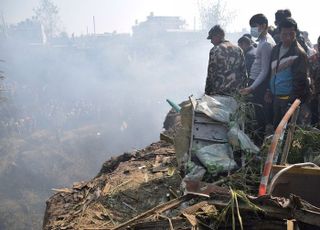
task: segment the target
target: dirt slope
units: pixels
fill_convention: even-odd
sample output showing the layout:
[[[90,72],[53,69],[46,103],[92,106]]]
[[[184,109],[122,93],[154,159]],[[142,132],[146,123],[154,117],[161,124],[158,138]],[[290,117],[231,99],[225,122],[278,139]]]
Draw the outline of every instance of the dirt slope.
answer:
[[[130,219],[147,210],[176,196],[180,196],[181,192],[179,188],[182,179],[176,170],[176,161],[173,146],[164,142],[157,142],[144,149],[130,153],[126,153],[116,158],[112,158],[103,164],[102,168],[96,177],[91,180],[86,182],[74,183],[72,188],[57,189],[58,192],[48,200],[43,225],[43,229],[88,229],[111,228]]]

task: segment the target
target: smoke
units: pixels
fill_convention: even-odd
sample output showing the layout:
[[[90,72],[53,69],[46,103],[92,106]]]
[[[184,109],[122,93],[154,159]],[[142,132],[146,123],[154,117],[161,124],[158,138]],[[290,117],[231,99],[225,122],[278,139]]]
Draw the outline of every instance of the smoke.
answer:
[[[178,103],[187,99],[189,95],[201,96],[204,87],[208,53],[210,46],[201,33],[196,34],[195,38],[180,36],[170,41],[167,34],[153,38],[148,37],[141,39],[127,36],[124,40],[117,35],[101,38],[92,36],[67,39],[65,43],[35,44],[20,39],[6,38],[0,45],[0,59],[5,60],[1,67],[7,77],[4,82],[7,101],[0,105],[1,118],[1,142],[6,144],[1,148],[0,183],[12,182],[0,190],[3,201],[7,206],[0,213],[4,213],[8,210],[13,210],[28,218],[12,217],[21,220],[16,223],[16,228],[28,229],[32,226],[39,227],[45,199],[49,197],[51,188],[69,186],[73,181],[86,180],[96,175],[104,161],[115,155],[138,148],[142,148],[154,142],[158,141],[164,119],[170,107],[166,102],[167,97]],[[5,229],[9,221],[0,218],[1,225]],[[33,196],[32,203],[29,196]]]

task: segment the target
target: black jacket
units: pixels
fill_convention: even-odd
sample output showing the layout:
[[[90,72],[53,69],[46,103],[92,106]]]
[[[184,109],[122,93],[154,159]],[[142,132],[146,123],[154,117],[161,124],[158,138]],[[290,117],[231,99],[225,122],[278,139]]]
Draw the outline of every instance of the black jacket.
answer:
[[[281,42],[274,47],[271,54],[271,58],[269,76],[269,85],[270,89],[274,95],[279,96],[284,96],[282,95],[290,96],[290,102],[292,102],[297,98],[305,102],[309,94],[310,90],[308,79],[308,59],[306,53],[296,40],[292,44],[287,52],[284,56],[279,59],[280,48],[282,44]]]

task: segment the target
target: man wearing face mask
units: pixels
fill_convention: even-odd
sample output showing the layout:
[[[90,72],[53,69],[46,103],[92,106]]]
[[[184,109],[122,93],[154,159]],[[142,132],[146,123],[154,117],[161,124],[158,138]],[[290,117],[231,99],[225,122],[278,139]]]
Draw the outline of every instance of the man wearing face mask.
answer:
[[[266,115],[265,110],[264,97],[265,91],[267,87],[267,81],[266,81],[269,69],[271,53],[272,48],[276,45],[272,37],[268,32],[268,19],[262,14],[257,14],[252,16],[249,22],[251,29],[251,35],[258,39],[258,44],[256,52],[256,58],[251,68],[249,76],[249,86],[240,90],[241,95],[246,95],[252,93],[253,95],[252,101],[255,105],[255,112],[257,124],[256,130],[257,130],[256,144],[261,144],[263,139],[266,123]]]
[[[207,39],[211,40],[211,42],[214,46],[210,51],[209,57],[208,70],[205,89],[205,94],[210,95],[220,94],[223,95],[231,95],[239,88],[240,84],[244,81],[247,76],[245,62],[244,54],[240,47],[237,46],[226,40],[224,31],[219,25],[215,25],[209,32]]]

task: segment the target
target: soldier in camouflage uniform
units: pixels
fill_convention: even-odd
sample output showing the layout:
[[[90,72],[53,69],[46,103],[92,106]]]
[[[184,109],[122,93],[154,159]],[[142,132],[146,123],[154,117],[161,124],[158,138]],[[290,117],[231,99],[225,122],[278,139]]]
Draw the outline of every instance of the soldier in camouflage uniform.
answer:
[[[246,71],[245,60],[243,52],[239,47],[234,45],[230,42],[224,39],[224,31],[219,25],[215,25],[209,32],[208,38],[214,46],[210,51],[209,57],[208,72],[206,82],[205,90],[205,94],[210,95],[220,94],[225,95],[230,95],[236,91],[236,89],[240,88],[240,84],[245,80],[247,75]]]

